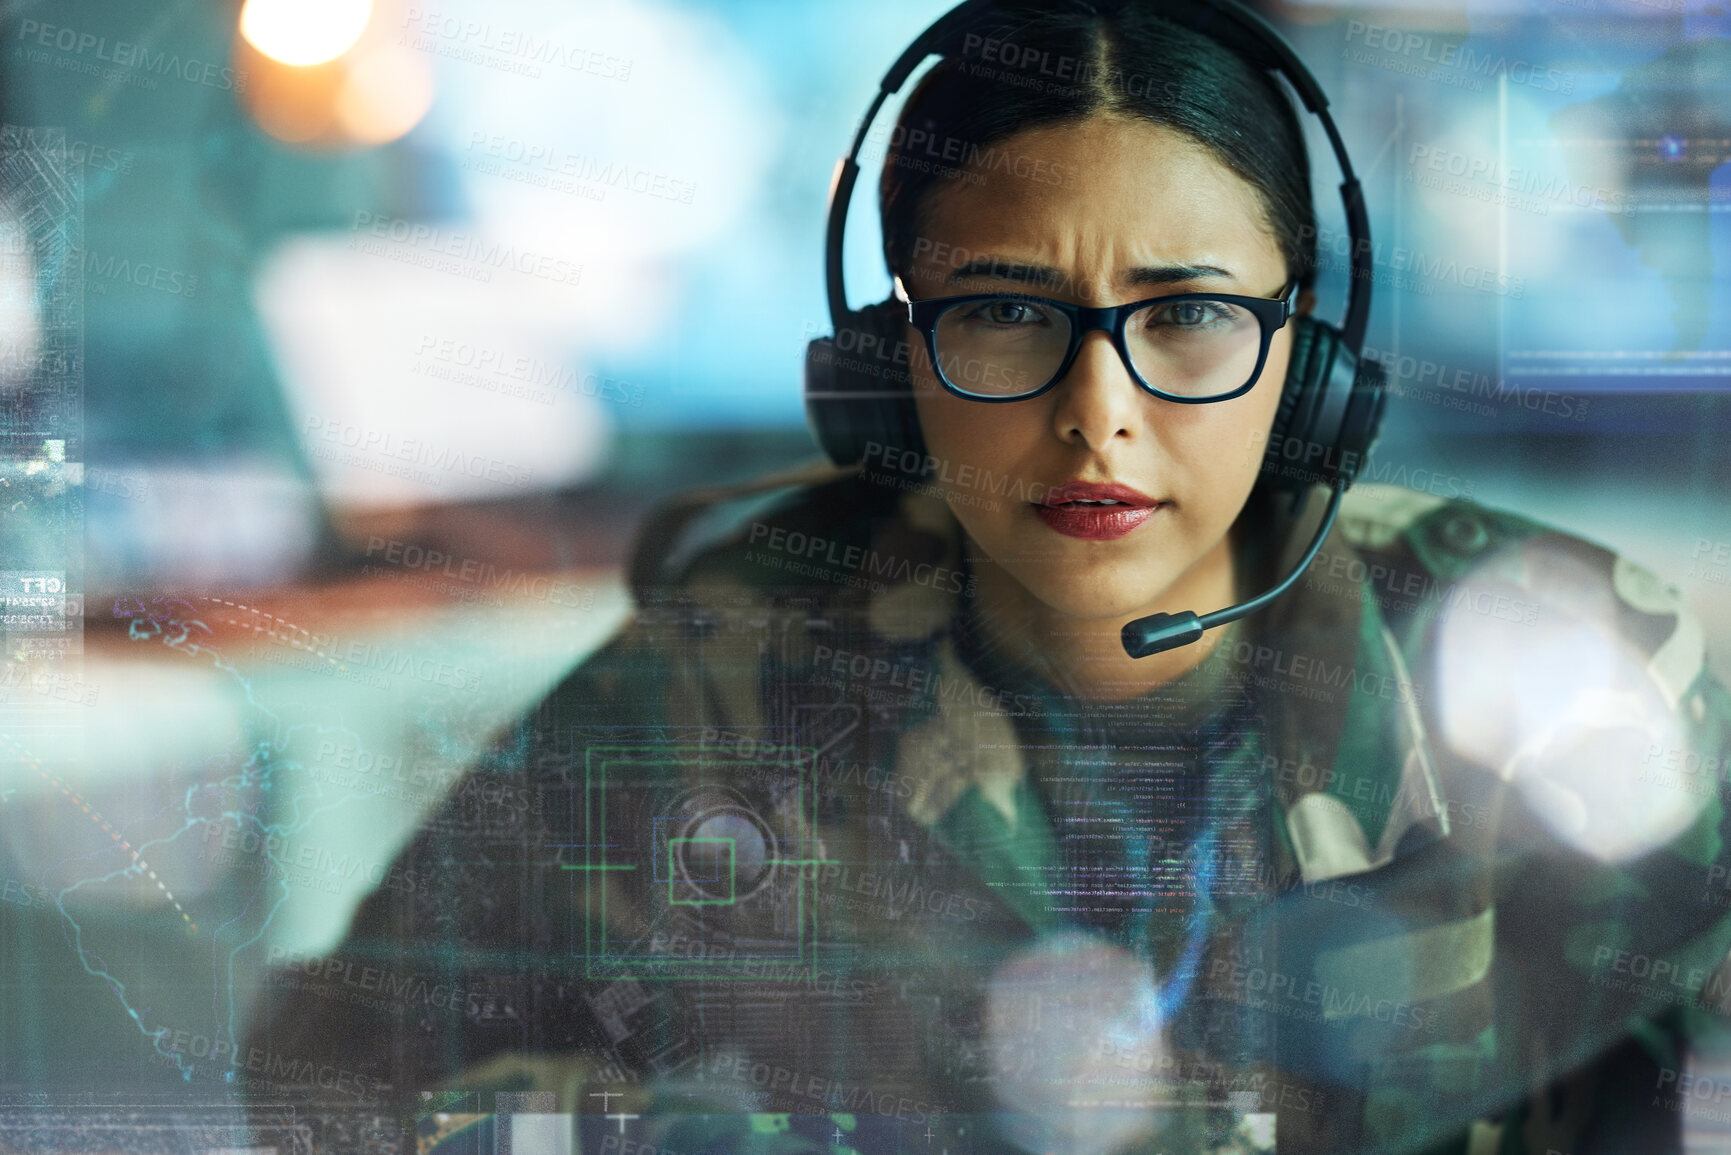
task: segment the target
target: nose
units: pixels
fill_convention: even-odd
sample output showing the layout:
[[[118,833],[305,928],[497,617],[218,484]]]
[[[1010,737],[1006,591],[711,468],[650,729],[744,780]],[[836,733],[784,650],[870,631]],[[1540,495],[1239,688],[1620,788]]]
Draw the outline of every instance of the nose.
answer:
[[[1131,376],[1109,334],[1099,329],[1086,335],[1067,374],[1052,392],[1055,402],[1052,413],[1054,431],[1060,440],[1098,451],[1119,438],[1134,441],[1142,434],[1144,418],[1142,400],[1146,396]]]

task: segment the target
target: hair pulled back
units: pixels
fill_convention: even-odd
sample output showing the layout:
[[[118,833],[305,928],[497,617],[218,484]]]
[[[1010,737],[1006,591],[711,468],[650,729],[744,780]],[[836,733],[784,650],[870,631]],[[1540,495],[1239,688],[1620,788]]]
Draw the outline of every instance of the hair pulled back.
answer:
[[[995,147],[1026,129],[1077,123],[1098,115],[1122,115],[1166,126],[1193,139],[1255,189],[1292,281],[1308,289],[1314,280],[1316,230],[1307,152],[1293,104],[1273,77],[1210,36],[1157,15],[1152,4],[1069,0],[1037,6],[1020,0],[1000,5],[958,38],[960,51],[944,58],[923,77],[910,96],[889,141],[879,192],[885,258],[892,275],[909,275],[934,193],[963,178],[970,164],[992,163]]]

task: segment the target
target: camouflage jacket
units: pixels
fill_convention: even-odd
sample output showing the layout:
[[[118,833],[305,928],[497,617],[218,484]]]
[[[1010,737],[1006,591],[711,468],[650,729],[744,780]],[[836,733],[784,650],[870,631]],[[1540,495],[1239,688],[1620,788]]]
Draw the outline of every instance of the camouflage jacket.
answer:
[[[391,876],[419,881],[373,894],[333,955],[290,959],[268,980],[254,1045],[266,1056],[325,1059],[353,1075],[339,1094],[253,1075],[260,1103],[323,1101],[314,1132],[339,1151],[350,1128],[491,1129],[574,1128],[579,1151],[1077,1150],[1318,1151],[1527,1152],[1669,1148],[1680,1126],[1680,1041],[1731,1006],[1731,893],[1719,792],[1731,707],[1705,667],[1702,632],[1669,586],[1607,550],[1508,513],[1385,486],[1359,486],[1299,585],[1216,646],[1204,697],[1233,707],[1178,717],[1164,746],[1197,782],[1242,785],[1258,856],[1234,858],[1217,790],[1201,789],[1189,835],[1215,849],[1126,842],[1123,823],[1099,834],[1127,880],[1113,896],[1167,943],[1164,953],[1077,917],[1078,876],[1048,785],[1075,779],[1075,748],[1052,737],[1055,696],[986,680],[958,625],[971,588],[956,522],[939,499],[835,474],[789,490],[710,496],[653,527],[634,571],[638,608],[630,624],[505,736],[409,845]]]

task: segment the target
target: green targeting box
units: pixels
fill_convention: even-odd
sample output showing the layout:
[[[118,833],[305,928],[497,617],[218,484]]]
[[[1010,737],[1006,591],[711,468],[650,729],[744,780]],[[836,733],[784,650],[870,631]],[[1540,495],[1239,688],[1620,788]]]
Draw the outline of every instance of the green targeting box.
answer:
[[[691,978],[709,980],[811,979],[817,975],[806,868],[829,864],[828,860],[799,855],[809,844],[786,841],[767,820],[740,805],[735,822],[757,827],[765,837],[761,867],[774,873],[741,888],[742,853],[738,837],[695,835],[709,817],[703,813],[657,814],[653,805],[638,812],[648,817],[648,829],[620,829],[617,816],[609,826],[609,802],[622,790],[639,790],[688,799],[707,777],[718,795],[738,793],[728,782],[760,773],[767,759],[740,756],[732,750],[675,742],[588,745],[585,752],[580,841],[571,848],[576,861],[561,864],[573,874],[573,898],[583,941],[573,941],[573,955],[584,960],[587,978],[602,980]],[[606,874],[647,872],[653,877],[631,880],[632,889],[644,899],[665,897],[666,908],[651,933],[632,943],[620,942],[608,919]],[[787,904],[786,918],[756,920],[797,928],[780,942],[735,942],[730,936],[693,933],[693,925],[728,923],[727,911],[752,902]],[[792,807],[816,828],[815,794],[809,781],[817,750],[764,743],[794,787]],[[627,782],[626,769],[655,771],[650,782]],[[678,910],[697,915],[712,909],[720,918],[676,919]],[[691,869],[698,856],[707,860],[707,869]]]

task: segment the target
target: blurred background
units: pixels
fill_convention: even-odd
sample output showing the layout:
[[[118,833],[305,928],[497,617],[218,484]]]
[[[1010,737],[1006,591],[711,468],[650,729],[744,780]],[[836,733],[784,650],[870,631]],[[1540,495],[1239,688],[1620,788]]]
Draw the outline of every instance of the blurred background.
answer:
[[[820,239],[829,178],[884,68],[947,5],[940,0],[744,0],[13,0],[0,9],[0,572],[5,652],[0,687],[0,1087],[17,1096],[100,1092],[128,1103],[192,1091],[218,1100],[263,965],[329,949],[410,832],[487,740],[611,634],[629,611],[619,572],[637,522],[657,497],[812,459],[799,393],[804,342],[826,332]],[[1388,364],[1395,396],[1369,478],[1511,507],[1623,550],[1677,586],[1706,624],[1717,670],[1731,674],[1731,404],[1731,12],[1721,0],[1397,0],[1343,7],[1269,0],[1258,7],[1290,36],[1329,94],[1364,183],[1377,244],[1371,354]],[[1339,315],[1348,250],[1326,151],[1315,144],[1326,315]],[[871,196],[859,196],[849,241],[854,302],[886,295]]]

